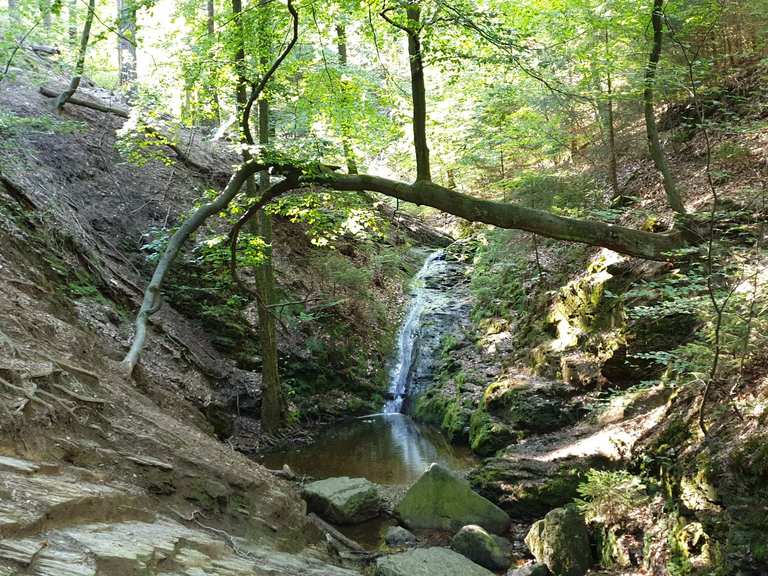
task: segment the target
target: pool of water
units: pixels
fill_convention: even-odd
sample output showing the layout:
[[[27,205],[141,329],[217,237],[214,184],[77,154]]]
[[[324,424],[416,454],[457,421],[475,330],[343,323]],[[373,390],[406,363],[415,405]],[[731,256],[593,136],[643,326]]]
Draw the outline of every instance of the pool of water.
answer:
[[[404,414],[380,414],[342,422],[326,427],[311,444],[262,455],[259,460],[269,468],[278,469],[287,464],[297,473],[319,479],[337,476],[364,477],[375,483],[387,485],[408,485],[417,479],[431,462],[437,462],[457,472],[468,470],[477,462],[467,448],[452,446],[436,429],[417,424]]]

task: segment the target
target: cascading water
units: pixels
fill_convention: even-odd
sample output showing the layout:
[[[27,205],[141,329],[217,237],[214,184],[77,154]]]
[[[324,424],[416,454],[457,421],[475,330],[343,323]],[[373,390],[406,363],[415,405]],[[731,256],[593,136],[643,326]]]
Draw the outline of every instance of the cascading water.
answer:
[[[397,351],[397,357],[394,365],[390,373],[390,386],[388,391],[391,399],[386,402],[383,409],[384,414],[401,413],[403,401],[408,388],[408,380],[413,359],[415,341],[422,313],[427,302],[427,289],[424,285],[424,279],[432,270],[434,263],[442,258],[444,254],[442,249],[431,254],[426,260],[414,279],[414,286],[411,293],[411,298],[405,319],[398,334]]]

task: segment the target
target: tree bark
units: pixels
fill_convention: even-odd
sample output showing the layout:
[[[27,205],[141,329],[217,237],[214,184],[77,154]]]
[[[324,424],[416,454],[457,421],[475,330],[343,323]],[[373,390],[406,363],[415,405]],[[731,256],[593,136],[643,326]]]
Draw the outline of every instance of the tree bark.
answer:
[[[81,36],[80,46],[73,76],[70,82],[69,88],[60,94],[56,99],[54,103],[54,109],[60,111],[77,90],[79,86],[84,69],[84,64],[90,36],[90,32],[94,16],[95,4],[95,0],[89,0],[88,10]]]
[[[262,357],[262,380],[261,413],[262,429],[267,432],[274,431],[284,424],[287,417],[279,372],[277,336],[274,316],[272,310],[275,298],[274,293],[275,279],[274,281],[272,238],[272,216],[262,209],[258,215],[257,231],[266,245],[265,261],[256,269],[257,283],[257,310],[258,314]],[[259,102],[259,142],[263,147],[269,144],[269,102],[262,98]],[[260,175],[260,190],[263,196],[270,189],[270,177],[268,172],[262,171]]]
[[[620,197],[620,192],[618,182],[618,173],[617,158],[615,138],[614,113],[612,76],[610,66],[606,71],[606,91],[607,95],[606,110],[606,126],[609,157],[609,177],[611,185],[613,199]],[[607,27],[604,32],[605,55],[609,55],[609,31]]]
[[[212,44],[215,39],[215,0],[207,0],[207,31],[209,40]],[[213,116],[213,126],[218,127],[221,122],[221,115],[220,106],[217,88],[214,85],[209,87]]]
[[[18,22],[19,19],[18,0],[8,0],[8,12],[13,22]]]
[[[69,0],[68,5],[68,40],[70,47],[75,47],[77,43],[77,0]]]
[[[421,7],[417,4],[409,4],[406,8],[406,14],[409,22],[407,26],[399,24],[387,15],[388,9],[386,9],[379,14],[389,23],[407,33],[408,43],[409,66],[410,70],[413,113],[412,126],[413,130],[415,155],[417,170],[416,181],[431,181],[430,157],[426,132],[426,93],[424,76],[423,57],[420,38]]]
[[[652,13],[653,43],[646,68],[644,87],[644,113],[650,153],[657,169],[661,172],[668,203],[673,210],[681,214],[686,213],[676,182],[665,156],[661,143],[655,119],[654,104],[654,87],[657,68],[662,50],[663,32],[663,6],[664,0],[655,0]]]
[[[52,24],[51,1],[49,0],[39,0],[39,6],[42,18],[43,26],[46,32],[50,33]]]
[[[407,8],[407,14],[410,24],[408,35],[408,48],[411,77],[413,108],[413,122],[414,144],[417,168],[417,181],[431,181],[430,156],[426,134],[426,94],[423,63],[419,29],[421,14],[419,5],[412,5]]]
[[[351,136],[350,131],[347,125],[342,125],[342,142],[343,150],[347,167],[348,174],[358,174],[358,167],[354,151],[351,144]],[[339,65],[344,69],[347,65],[347,42],[346,29],[344,24],[337,24],[336,28],[337,40],[337,50],[339,61]]]
[[[127,87],[129,93],[133,93],[135,89],[134,85],[137,78],[137,74],[136,33],[137,29],[136,18],[136,8],[133,0],[117,0],[118,20],[118,55],[119,81],[121,86]]]

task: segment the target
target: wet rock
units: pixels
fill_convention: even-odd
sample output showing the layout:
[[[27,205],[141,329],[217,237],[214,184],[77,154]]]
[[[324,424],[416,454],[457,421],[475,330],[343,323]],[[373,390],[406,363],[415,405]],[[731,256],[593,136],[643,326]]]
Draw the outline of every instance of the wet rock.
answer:
[[[574,505],[570,505],[565,507],[552,510],[541,520],[537,521],[531,528],[525,539],[526,544],[537,561],[546,565],[550,571],[559,576],[584,576],[591,565],[591,552],[587,529],[583,519]]]
[[[533,563],[507,572],[506,576],[548,576],[550,573],[546,565],[538,563]]]
[[[492,576],[492,572],[476,564],[464,556],[446,548],[433,547],[416,549],[377,559],[376,576]]]
[[[476,525],[469,525],[464,527],[451,539],[451,546],[453,550],[465,556],[474,562],[491,570],[495,571],[507,569],[511,562],[510,554],[511,550],[511,544],[508,540],[489,533],[481,527]]]
[[[336,477],[310,483],[305,486],[303,495],[307,502],[309,511],[314,512],[329,521],[341,524],[356,524],[378,516],[382,508],[382,500],[378,486],[363,478]]]
[[[429,468],[408,491],[405,496],[395,508],[395,514],[400,517],[407,526],[413,529],[438,529],[455,531],[468,524],[476,524],[493,533],[504,533],[510,525],[510,517],[497,506],[472,490],[467,482],[458,478],[445,468],[437,464],[431,464]]]
[[[386,531],[384,539],[387,545],[394,548],[409,547],[414,547],[417,543],[417,538],[413,533],[402,527],[398,526],[391,526]]]

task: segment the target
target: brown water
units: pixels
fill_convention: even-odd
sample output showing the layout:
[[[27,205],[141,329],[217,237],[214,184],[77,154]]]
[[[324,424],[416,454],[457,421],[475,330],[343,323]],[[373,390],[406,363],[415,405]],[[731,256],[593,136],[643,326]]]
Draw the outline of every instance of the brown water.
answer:
[[[259,460],[269,468],[278,469],[287,464],[297,473],[319,479],[337,476],[364,477],[375,483],[387,485],[409,485],[419,477],[431,462],[437,462],[458,472],[463,472],[477,463],[467,448],[451,446],[435,428],[417,424],[404,414],[380,414],[335,424],[323,430],[312,444],[263,455]]]

